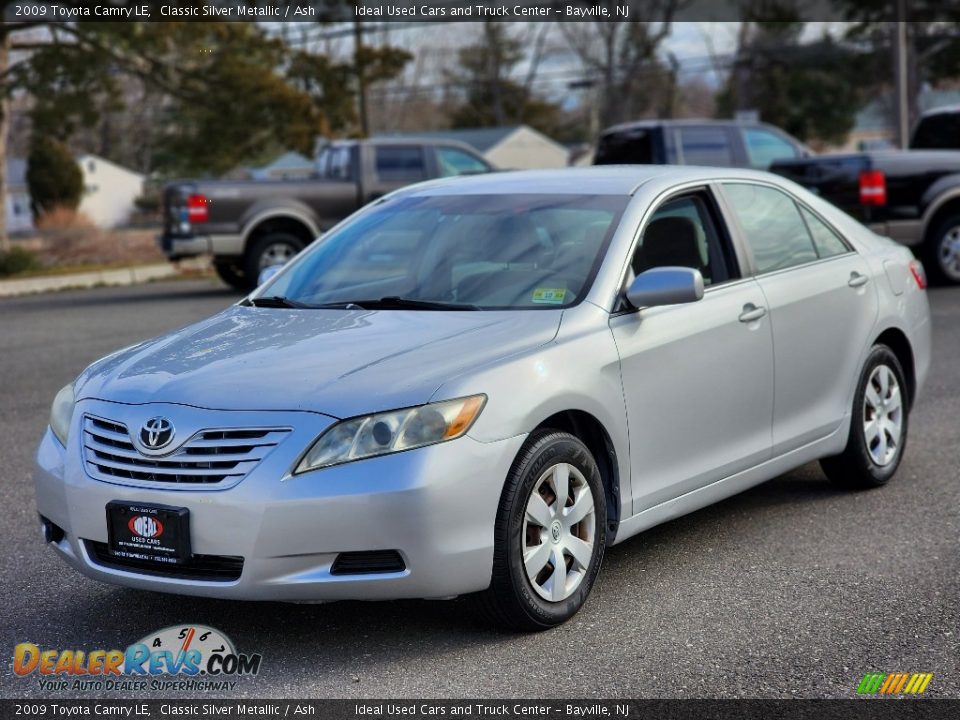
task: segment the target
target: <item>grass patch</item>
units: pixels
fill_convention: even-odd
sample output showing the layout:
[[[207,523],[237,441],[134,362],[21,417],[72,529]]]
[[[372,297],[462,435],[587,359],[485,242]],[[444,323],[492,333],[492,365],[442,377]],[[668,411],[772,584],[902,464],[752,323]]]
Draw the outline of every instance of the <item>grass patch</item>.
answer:
[[[0,278],[14,276],[20,276],[31,272],[35,272],[41,275],[44,269],[43,265],[37,256],[33,253],[22,248],[15,247],[6,252],[0,252]]]

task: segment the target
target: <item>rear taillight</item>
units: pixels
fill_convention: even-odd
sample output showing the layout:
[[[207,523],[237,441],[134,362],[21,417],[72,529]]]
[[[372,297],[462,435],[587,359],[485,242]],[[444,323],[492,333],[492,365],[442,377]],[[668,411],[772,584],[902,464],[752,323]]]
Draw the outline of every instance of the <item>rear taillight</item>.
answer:
[[[887,199],[887,192],[885,175],[882,171],[876,170],[868,170],[860,172],[859,183],[860,201],[863,206],[881,206],[886,205]]]
[[[209,216],[208,206],[209,202],[208,198],[201,194],[193,194],[188,197],[186,202],[187,216],[190,223],[202,223],[207,221]]]
[[[919,289],[924,290],[927,288],[927,280],[923,266],[919,261],[915,260],[909,263],[909,270]]]

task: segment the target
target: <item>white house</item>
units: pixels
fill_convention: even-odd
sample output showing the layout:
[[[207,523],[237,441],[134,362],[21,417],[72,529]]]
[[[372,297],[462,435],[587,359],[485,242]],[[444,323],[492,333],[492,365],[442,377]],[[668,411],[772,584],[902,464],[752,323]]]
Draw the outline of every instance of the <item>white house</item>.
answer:
[[[558,168],[567,166],[569,154],[567,148],[531,127],[524,125],[517,126],[467,129],[459,129],[390,134],[384,137],[395,137],[452,140],[463,142],[471,146],[493,165],[503,169],[535,169]]]
[[[8,233],[18,233],[29,232],[33,230],[33,226],[29,194],[26,181],[26,160],[13,158],[6,161],[6,191],[4,200],[6,208],[6,229]]]
[[[75,158],[83,173],[84,193],[78,210],[87,216],[99,227],[110,228],[126,223],[135,209],[134,200],[143,194],[144,176],[95,155],[82,155]]]

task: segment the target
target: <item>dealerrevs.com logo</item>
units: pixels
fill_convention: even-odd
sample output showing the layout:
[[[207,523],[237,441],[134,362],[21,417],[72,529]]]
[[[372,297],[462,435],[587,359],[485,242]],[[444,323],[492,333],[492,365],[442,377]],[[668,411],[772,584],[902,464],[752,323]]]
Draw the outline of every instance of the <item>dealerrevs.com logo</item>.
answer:
[[[14,648],[13,667],[15,675],[25,678],[36,677],[41,690],[140,691],[186,690],[199,691],[231,691],[236,687],[239,677],[257,676],[263,657],[259,654],[240,654],[227,636],[214,628],[201,625],[171,626],[150,634],[122,650],[43,649],[32,643],[20,643]],[[148,533],[152,528],[142,528]]]
[[[857,689],[857,694],[901,695],[899,694],[911,695],[924,694],[933,677],[933,673],[911,673],[901,672],[891,673],[873,672],[865,674]]]

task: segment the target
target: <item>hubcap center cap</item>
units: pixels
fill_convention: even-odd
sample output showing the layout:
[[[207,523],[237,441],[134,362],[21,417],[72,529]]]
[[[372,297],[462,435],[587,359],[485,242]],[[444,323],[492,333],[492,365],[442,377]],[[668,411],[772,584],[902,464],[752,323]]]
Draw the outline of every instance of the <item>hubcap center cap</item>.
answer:
[[[550,525],[550,535],[551,541],[555,544],[559,544],[562,537],[562,527],[561,523],[557,519]]]

